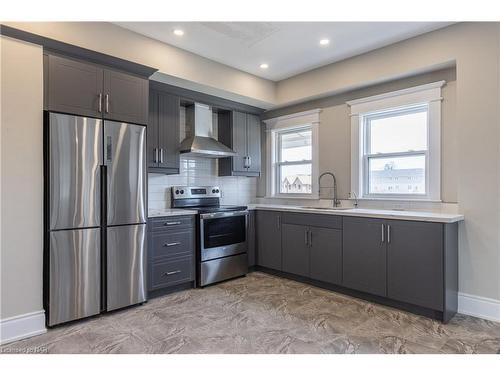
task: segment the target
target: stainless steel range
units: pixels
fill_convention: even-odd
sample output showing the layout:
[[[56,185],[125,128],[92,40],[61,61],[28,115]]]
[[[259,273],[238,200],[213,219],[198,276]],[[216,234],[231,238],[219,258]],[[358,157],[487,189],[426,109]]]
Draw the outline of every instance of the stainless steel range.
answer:
[[[220,205],[221,192],[218,186],[173,186],[172,191],[172,208],[186,208],[197,210],[197,286],[204,286],[232,278],[245,275],[248,270],[247,245],[247,220],[248,212],[246,206],[226,206]]]

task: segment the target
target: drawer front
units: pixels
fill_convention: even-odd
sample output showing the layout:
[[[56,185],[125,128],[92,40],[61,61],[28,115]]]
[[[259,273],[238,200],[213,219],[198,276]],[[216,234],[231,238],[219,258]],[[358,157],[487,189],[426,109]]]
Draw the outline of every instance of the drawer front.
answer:
[[[323,214],[309,214],[290,212],[283,212],[283,223],[290,224],[310,226],[329,228],[336,229],[342,229],[342,216]]]
[[[150,276],[151,284],[151,290],[157,289],[174,285],[185,282],[189,282],[194,280],[194,265],[192,256],[187,258],[179,259],[178,260],[158,263],[151,265],[151,272]]]
[[[169,229],[177,229],[190,227],[194,227],[194,223],[195,215],[189,216],[175,216],[155,218],[150,219],[150,226],[151,230],[155,231]]]
[[[156,261],[163,258],[167,258],[185,256],[194,256],[194,228],[185,228],[187,229],[176,230],[156,231],[151,234],[151,260]]]

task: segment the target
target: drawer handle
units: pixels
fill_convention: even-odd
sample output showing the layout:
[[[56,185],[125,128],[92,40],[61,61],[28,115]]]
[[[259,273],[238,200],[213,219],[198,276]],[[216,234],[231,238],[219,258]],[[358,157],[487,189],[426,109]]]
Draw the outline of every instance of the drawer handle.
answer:
[[[164,223],[165,226],[178,225],[182,224],[181,223],[180,221],[177,221],[173,222],[168,222]]]
[[[164,245],[162,246],[167,247],[176,246],[182,244],[179,242],[174,242],[170,243],[164,243]]]
[[[182,270],[177,270],[175,271],[171,271],[164,273],[164,276],[168,276],[180,273],[181,271]]]

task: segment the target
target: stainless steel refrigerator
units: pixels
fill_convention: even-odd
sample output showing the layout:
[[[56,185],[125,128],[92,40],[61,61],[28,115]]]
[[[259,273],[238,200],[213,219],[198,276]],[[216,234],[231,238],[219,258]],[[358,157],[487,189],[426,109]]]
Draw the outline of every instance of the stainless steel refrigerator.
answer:
[[[45,234],[44,267],[44,304],[48,326],[54,325],[143,302],[146,298],[146,163],[145,159],[146,129],[142,126],[99,119],[45,112]]]

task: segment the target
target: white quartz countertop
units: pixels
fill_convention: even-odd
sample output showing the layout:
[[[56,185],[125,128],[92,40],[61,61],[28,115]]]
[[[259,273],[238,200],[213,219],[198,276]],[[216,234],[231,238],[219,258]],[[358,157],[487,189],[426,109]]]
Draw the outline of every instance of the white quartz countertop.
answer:
[[[193,215],[197,214],[197,211],[185,209],[152,209],[148,211],[148,218],[159,217],[178,216],[189,215]]]
[[[266,204],[249,204],[248,209],[284,211],[295,212],[334,215],[376,218],[418,221],[448,223],[458,222],[464,220],[464,216],[459,214],[454,214],[419,211],[395,210],[373,209],[355,208],[335,210],[329,209],[307,208],[298,206]]]

